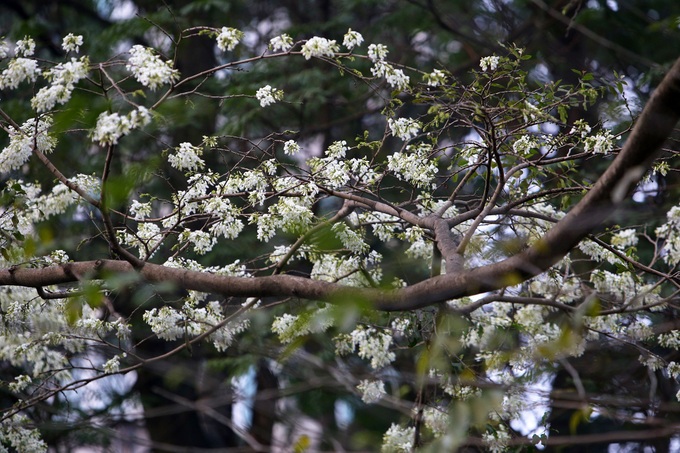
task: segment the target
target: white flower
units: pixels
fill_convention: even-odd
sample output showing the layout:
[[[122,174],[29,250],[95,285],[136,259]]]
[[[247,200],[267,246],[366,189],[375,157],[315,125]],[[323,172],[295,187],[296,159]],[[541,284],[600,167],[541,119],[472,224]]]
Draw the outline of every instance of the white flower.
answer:
[[[446,433],[449,425],[449,420],[448,413],[444,409],[437,407],[428,407],[430,406],[424,408],[423,413],[423,420],[426,426],[434,433],[435,437],[439,437]]]
[[[51,86],[41,88],[31,101],[32,106],[36,111],[41,112],[52,109],[56,103],[65,104],[70,98],[76,83],[87,76],[88,68],[88,59],[84,57],[79,60],[72,58],[70,62],[61,63],[45,72],[44,76],[52,82]]]
[[[388,53],[388,50],[386,46],[382,44],[370,44],[368,50],[368,55],[370,59],[373,63],[384,60]]]
[[[488,56],[480,59],[480,63],[479,63],[482,70],[482,71],[486,72],[488,68],[491,72],[496,70],[500,59],[498,56]]]
[[[83,35],[75,35],[72,33],[70,33],[64,37],[62,41],[62,48],[67,52],[72,52],[79,53],[79,47],[83,45]]]
[[[10,391],[17,393],[22,391],[26,389],[32,382],[32,378],[27,375],[20,375],[15,378],[13,382],[9,383],[9,387]]]
[[[410,453],[412,450],[414,437],[415,437],[415,427],[403,428],[398,425],[393,423],[383,437],[383,444],[381,448],[381,452],[386,453]]]
[[[203,231],[197,230],[193,231],[185,229],[182,235],[182,239],[192,243],[195,252],[200,255],[203,255],[212,250],[212,249],[216,242],[216,238],[212,237],[209,233]]]
[[[103,111],[99,116],[95,128],[92,134],[93,141],[99,142],[101,146],[116,144],[121,137],[128,134],[134,129],[148,124],[151,120],[151,116],[147,108],[139,107],[126,116],[122,116],[117,113],[108,114]]]
[[[635,229],[625,229],[627,230],[622,230],[613,235],[611,239],[611,245],[621,250],[625,250],[626,248],[636,246],[638,242],[638,238]]]
[[[176,149],[176,153],[168,155],[168,161],[172,167],[179,170],[185,170],[196,171],[203,168],[205,164],[201,158],[202,152],[201,148],[194,146],[187,142],[183,142]]]
[[[350,28],[345,35],[343,41],[343,45],[350,50],[357,46],[360,46],[364,39],[362,35],[358,32],[354,31]]]
[[[432,150],[430,145],[425,144],[421,144],[417,146],[410,145],[406,147],[407,153],[397,152],[388,157],[388,169],[396,174],[398,179],[411,183],[417,187],[423,188],[434,185],[433,180],[438,170],[436,163],[428,156]]]
[[[531,152],[531,150],[537,148],[538,144],[532,136],[528,135],[524,135],[513,143],[513,151],[521,156],[528,156]]]
[[[126,69],[131,71],[136,80],[144,86],[148,86],[151,90],[155,90],[159,85],[171,83],[179,78],[179,72],[171,66],[173,66],[172,61],[163,61],[159,56],[155,55],[152,49],[144,47],[140,45],[135,45],[129,50],[130,56]]]
[[[370,360],[372,368],[377,369],[384,367],[396,359],[394,352],[389,351],[392,341],[392,336],[385,332],[379,332],[374,328],[366,328],[359,326],[350,334],[352,341],[357,348],[359,357]]]
[[[339,51],[339,46],[337,45],[335,40],[329,40],[325,38],[315,36],[304,43],[301,50],[304,57],[308,60],[312,57],[316,57],[320,58],[325,57],[331,58],[334,57],[335,53]]]
[[[9,138],[9,145],[0,152],[0,174],[6,173],[12,170],[18,169],[22,165],[29,159],[33,151],[34,144],[39,151],[46,153],[51,152],[56,145],[56,140],[49,134],[49,130],[52,124],[52,119],[48,116],[44,116],[36,123],[34,118],[28,120],[22,125],[18,131],[11,126],[7,127]]]
[[[23,40],[18,40],[16,43],[16,47],[15,51],[17,55],[22,55],[25,57],[31,56],[34,54],[36,43],[31,37],[25,36]]]
[[[275,37],[270,40],[270,46],[273,51],[277,51],[279,50],[283,51],[287,51],[294,45],[293,39],[289,35],[284,33],[284,34]]]
[[[2,59],[6,58],[9,54],[9,45],[7,41],[5,40],[0,40],[0,59]]]
[[[407,141],[415,137],[420,132],[421,125],[418,121],[410,118],[400,118],[396,120],[396,121],[389,117],[388,121],[388,125],[393,135],[398,137],[405,141]]]
[[[357,388],[362,394],[361,398],[363,402],[367,404],[371,404],[378,401],[386,394],[383,381],[377,380],[370,381],[368,380],[361,380]]]
[[[442,71],[438,69],[434,69],[434,71],[428,74],[424,74],[424,78],[428,86],[432,86],[434,87],[442,85],[446,83],[447,78],[446,74]]]
[[[234,49],[235,47],[243,37],[244,33],[239,30],[232,28],[222,27],[220,34],[216,38],[217,42],[217,46],[220,50],[225,51],[225,50],[230,51]]]
[[[342,242],[343,246],[353,253],[358,254],[368,251],[369,245],[364,242],[363,236],[351,229],[344,223],[340,222],[333,225],[331,229],[335,234],[338,239]]]
[[[265,107],[283,99],[283,91],[273,88],[269,85],[267,85],[257,90],[256,97],[260,102],[261,107]]]
[[[371,73],[376,77],[384,77],[390,86],[402,90],[408,89],[410,78],[404,74],[403,70],[399,69],[396,69],[391,65],[382,60],[375,61],[375,66],[371,68]]]
[[[347,149],[348,151],[347,142],[344,140],[340,141],[336,141],[331,144],[328,148],[325,153],[327,157],[339,160],[345,158]]]
[[[612,151],[616,137],[610,133],[610,131],[606,130],[600,132],[593,136],[587,137],[584,142],[584,152],[591,152],[597,154],[606,154]]]
[[[127,356],[126,352],[113,357],[103,364],[103,371],[107,374],[117,373],[120,369],[120,359]]]
[[[293,155],[297,154],[300,150],[300,147],[298,143],[293,140],[289,140],[284,143],[284,153],[287,155]]]
[[[504,424],[501,424],[496,427],[495,431],[491,432],[489,431],[481,435],[484,442],[488,447],[491,453],[501,453],[505,450],[510,439],[510,435],[508,434],[507,429]]]
[[[133,200],[130,206],[129,210],[133,215],[135,220],[142,220],[149,216],[152,208],[151,203],[141,203],[137,200]]]
[[[15,58],[9,61],[8,67],[0,73],[0,89],[13,89],[17,88],[19,84],[25,80],[34,82],[40,73],[36,60],[24,58]]]

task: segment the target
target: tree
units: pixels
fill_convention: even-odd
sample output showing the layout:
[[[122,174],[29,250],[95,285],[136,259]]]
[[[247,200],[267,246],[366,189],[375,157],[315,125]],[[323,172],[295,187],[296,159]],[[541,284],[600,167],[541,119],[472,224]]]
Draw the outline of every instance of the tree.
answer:
[[[572,85],[541,83],[526,72],[531,57],[512,45],[482,59],[465,81],[441,69],[418,70],[388,60],[389,49],[350,30],[341,38],[274,36],[268,48],[232,59],[245,35],[234,28],[191,27],[175,35],[162,28],[156,29],[156,49],[138,44],[102,62],[75,55],[88,45],[77,34],[64,37],[63,49],[70,54],[61,64],[38,60],[30,37],[3,51],[6,64],[0,83],[32,115],[0,111],[9,140],[0,157],[3,178],[2,245],[3,374],[7,383],[1,441],[18,451],[45,449],[37,434],[57,445],[64,440],[54,424],[91,422],[104,413],[112,427],[126,416],[73,400],[72,392],[111,376],[139,376],[170,357],[197,367],[256,368],[259,394],[248,429],[230,420],[230,400],[205,402],[194,388],[182,389],[187,369],[161,368],[165,380],[181,382],[171,390],[157,383],[106,395],[104,404],[140,399],[155,448],[162,449],[163,426],[154,426],[150,395],[185,407],[202,416],[180,419],[194,430],[196,446],[246,446],[266,452],[275,441],[274,424],[290,426],[283,440],[303,450],[312,443],[402,451],[418,447],[490,446],[494,450],[540,442],[548,446],[603,440],[579,434],[595,410],[623,429],[604,440],[667,439],[677,430],[677,334],[675,319],[678,208],[669,209],[666,221],[654,230],[629,218],[607,223],[613,211],[644,191],[638,181],[669,170],[673,150],[656,153],[678,122],[680,62],[671,67],[633,127],[615,123],[612,130],[574,118],[570,111],[592,106],[608,92],[626,102],[622,81],[594,83],[593,75],[582,72]],[[339,84],[372,111],[360,135],[321,144],[292,127],[288,116],[298,101],[271,83],[240,93],[240,70],[256,80],[258,73],[302,64],[344,74]],[[616,348],[650,372],[634,378],[646,393],[593,392],[573,365],[585,351]],[[551,399],[576,409],[563,424],[557,414],[528,439],[515,424],[530,404],[524,397],[551,375],[574,391]],[[208,39],[219,51],[216,65],[186,74],[175,69],[184,41]],[[168,142],[184,108],[209,104],[213,123],[188,127],[184,142]],[[291,413],[313,413],[315,403],[323,433],[315,440],[295,427]],[[231,123],[255,111],[268,116],[269,131],[259,124],[242,135],[229,134]],[[59,224],[75,228],[67,250],[55,250],[50,239]],[[228,382],[207,379],[204,387],[229,393]],[[52,175],[35,182],[24,178],[38,166]],[[589,167],[607,166],[597,181],[588,181]],[[239,260],[225,263],[231,246],[238,249]],[[647,386],[648,375],[664,385]],[[277,399],[288,404],[277,415]]]

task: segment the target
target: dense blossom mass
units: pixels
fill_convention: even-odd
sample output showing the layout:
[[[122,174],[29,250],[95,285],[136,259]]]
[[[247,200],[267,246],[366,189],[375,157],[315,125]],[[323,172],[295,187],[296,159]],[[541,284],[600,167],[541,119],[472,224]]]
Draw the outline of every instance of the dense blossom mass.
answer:
[[[69,34],[62,39],[65,61],[52,63],[34,58],[36,44],[28,35],[11,46],[0,44],[0,90],[18,90],[32,84],[27,118],[2,116],[6,137],[0,155],[0,172],[4,185],[0,219],[1,267],[10,271],[68,269],[54,284],[1,287],[2,315],[0,357],[17,371],[6,386],[18,402],[1,416],[0,444],[16,451],[46,451],[47,447],[25,415],[29,407],[81,386],[73,358],[96,379],[135,371],[149,361],[136,353],[132,316],[119,315],[112,295],[142,281],[140,276],[159,268],[154,288],[163,304],[136,306],[134,318],[155,338],[188,350],[199,341],[221,353],[228,351],[243,337],[257,330],[257,348],[281,350],[279,365],[304,358],[294,352],[308,341],[324,351],[325,366],[337,370],[338,386],[357,404],[397,407],[403,417],[383,433],[382,452],[406,452],[425,442],[450,450],[474,435],[489,451],[500,452],[521,435],[511,425],[531,409],[528,394],[554,372],[554,364],[582,356],[592,343],[613,342],[636,345],[643,366],[677,378],[680,366],[661,351],[680,349],[678,330],[655,334],[654,322],[673,299],[670,274],[680,262],[680,207],[673,207],[658,227],[613,224],[586,239],[547,270],[526,280],[519,272],[503,274],[501,282],[457,291],[465,296],[424,301],[398,297],[433,280],[445,288],[448,277],[508,259],[532,247],[541,250],[545,236],[592,184],[575,173],[582,160],[607,165],[619,151],[625,132],[577,121],[567,125],[567,109],[590,104],[604,92],[585,78],[575,87],[549,84],[533,90],[521,49],[507,48],[507,55],[484,56],[464,86],[443,68],[413,69],[388,60],[388,47],[374,42],[365,47],[361,33],[349,29],[341,41],[315,36],[297,41],[285,33],[272,37],[263,53],[244,62],[233,60],[200,75],[233,85],[222,69],[257,72],[262,61],[279,58],[341,72],[365,92],[365,103],[374,111],[363,135],[324,141],[289,129],[294,110],[310,100],[289,98],[288,89],[259,83],[234,96],[202,95],[202,81],[183,79],[169,53],[135,44],[126,53],[127,60],[98,63],[70,56],[88,47],[81,35]],[[219,122],[232,122],[241,97],[248,114],[269,115],[286,128],[252,138],[217,134],[168,143],[177,111],[199,101],[227,106]],[[88,273],[76,272],[81,249],[51,251],[43,225],[55,217],[97,225],[97,237],[82,240],[106,244],[107,252]],[[220,56],[247,40],[244,32],[227,26],[209,31]],[[97,99],[68,131],[62,123],[75,95]],[[52,179],[38,183],[25,178],[27,167],[45,165]],[[223,247],[242,250],[243,260],[219,264]],[[55,168],[65,155],[82,168]],[[139,274],[113,275],[125,265]],[[152,139],[151,150],[129,149]],[[46,301],[36,310],[36,286]],[[544,420],[534,430],[542,435],[549,432]],[[59,286],[69,278],[80,287]],[[668,172],[662,161],[653,172]],[[121,264],[108,270],[106,259]],[[485,413],[471,416],[466,406]]]

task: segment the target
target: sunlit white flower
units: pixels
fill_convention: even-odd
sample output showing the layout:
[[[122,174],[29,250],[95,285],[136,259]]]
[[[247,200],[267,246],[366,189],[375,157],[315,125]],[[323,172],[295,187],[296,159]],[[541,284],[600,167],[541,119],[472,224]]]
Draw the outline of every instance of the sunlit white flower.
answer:
[[[120,371],[120,362],[121,358],[125,358],[127,356],[126,352],[119,355],[116,355],[103,364],[103,369],[106,374],[116,373]]]
[[[67,52],[72,52],[79,53],[79,47],[83,45],[83,35],[75,35],[72,33],[70,33],[64,37],[62,41],[62,48]]]
[[[315,36],[306,41],[303,45],[301,51],[304,57],[308,60],[313,57],[321,58],[324,57],[330,58],[334,57],[335,53],[339,51],[339,46],[337,45],[335,40],[329,40],[325,38]]]
[[[149,216],[152,208],[151,203],[141,203],[137,200],[133,200],[131,204],[129,209],[131,213],[134,216],[135,220],[142,220]]]
[[[513,151],[521,156],[528,156],[532,150],[537,148],[538,144],[535,138],[529,135],[524,135],[513,143]]]
[[[343,41],[343,45],[350,50],[357,46],[360,46],[364,39],[362,35],[358,32],[354,31],[350,28],[345,35]]]
[[[344,140],[340,141],[336,141],[331,144],[327,149],[325,153],[327,157],[335,159],[341,159],[345,158],[347,149],[348,151],[347,142]]]
[[[507,429],[504,424],[500,424],[492,431],[490,430],[482,434],[482,438],[484,442],[488,447],[491,453],[501,453],[505,451],[508,443],[511,439]]]
[[[0,40],[0,59],[2,59],[6,58],[9,54],[9,45],[7,41],[3,39],[4,40]]]
[[[172,83],[179,78],[179,72],[171,66],[173,66],[172,61],[163,61],[159,56],[154,54],[153,50],[139,45],[135,45],[129,50],[130,56],[126,69],[131,71],[136,80],[144,86],[148,87],[152,90],[163,84],[168,84]]]
[[[485,73],[487,70],[494,71],[496,70],[500,59],[498,56],[488,56],[480,59],[480,67]]]
[[[239,30],[232,28],[222,27],[221,31],[216,39],[218,48],[223,51],[232,51],[235,47],[243,37],[244,33]]]
[[[284,34],[275,37],[270,40],[270,46],[273,51],[277,51],[279,50],[283,51],[287,51],[294,45],[293,39],[289,35],[284,33]]]
[[[261,107],[265,107],[283,99],[283,91],[272,87],[269,85],[267,85],[258,89],[256,93],[256,97],[260,102]]]
[[[400,90],[404,90],[408,88],[410,79],[401,69],[396,69],[391,64],[379,59],[371,69],[372,74],[377,77],[384,77],[389,85]]]
[[[420,144],[417,146],[410,145],[406,147],[407,152],[397,152],[387,157],[388,161],[388,169],[394,173],[400,179],[422,188],[432,186],[434,178],[438,170],[435,160],[431,159],[429,155],[432,150],[431,146],[426,144]]]

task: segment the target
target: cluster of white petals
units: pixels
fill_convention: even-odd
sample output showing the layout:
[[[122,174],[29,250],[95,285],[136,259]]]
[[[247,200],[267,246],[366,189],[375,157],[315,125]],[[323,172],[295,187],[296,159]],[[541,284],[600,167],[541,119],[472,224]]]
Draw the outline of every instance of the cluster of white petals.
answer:
[[[283,99],[284,91],[274,88],[269,85],[267,85],[258,89],[255,96],[259,100],[261,107],[266,107],[279,101]]]
[[[35,118],[28,119],[17,131],[13,126],[8,126],[9,144],[0,153],[0,175],[17,169],[27,162],[31,155],[34,148],[44,153],[51,152],[56,145],[57,141],[49,132],[53,119],[49,116],[43,116],[37,122]]]
[[[52,109],[57,103],[63,105],[70,99],[76,83],[87,76],[89,62],[86,56],[78,60],[72,58],[70,62],[62,63],[55,66],[44,73],[44,77],[52,82],[50,86],[41,88],[31,100],[32,107],[38,112],[43,112]]]
[[[128,134],[133,130],[151,123],[151,114],[147,108],[139,106],[136,110],[131,111],[128,115],[121,115],[116,112],[108,114],[103,111],[99,116],[95,128],[92,132],[92,140],[99,143],[102,146],[117,144],[119,139]]]
[[[223,51],[232,51],[244,36],[243,32],[234,28],[222,27],[222,28],[216,39],[218,48]]]
[[[321,37],[315,36],[306,41],[303,45],[301,51],[303,56],[308,60],[313,57],[322,58],[332,58],[339,50],[339,46],[337,45],[335,40],[330,40]]]
[[[165,84],[170,84],[179,78],[179,72],[173,68],[173,61],[164,61],[149,48],[139,45],[135,45],[129,50],[130,56],[126,69],[130,71],[138,82],[154,91],[159,86]]]

